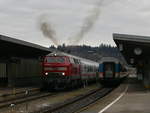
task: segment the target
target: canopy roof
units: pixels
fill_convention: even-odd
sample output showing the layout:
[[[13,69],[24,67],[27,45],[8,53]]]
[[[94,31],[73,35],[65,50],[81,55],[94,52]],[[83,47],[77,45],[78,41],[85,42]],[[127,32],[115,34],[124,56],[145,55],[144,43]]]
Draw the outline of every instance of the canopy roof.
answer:
[[[121,52],[127,61],[129,65],[130,64],[132,64],[130,63],[134,60],[134,63],[132,63],[134,65],[135,63],[136,65],[138,61],[146,61],[150,56],[150,37],[146,36],[140,36],[134,35],[122,34],[114,33],[113,36],[113,38],[116,44]]]
[[[9,36],[0,35],[0,57],[37,57],[47,55],[47,54],[52,52],[51,51],[49,48],[43,47],[39,45],[24,41],[8,37]]]

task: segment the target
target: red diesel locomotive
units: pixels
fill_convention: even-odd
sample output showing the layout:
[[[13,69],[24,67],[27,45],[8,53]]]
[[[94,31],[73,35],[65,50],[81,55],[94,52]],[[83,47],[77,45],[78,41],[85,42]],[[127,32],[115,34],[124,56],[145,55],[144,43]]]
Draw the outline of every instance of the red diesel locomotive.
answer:
[[[44,58],[43,67],[43,87],[50,88],[48,89],[69,88],[76,87],[81,85],[84,84],[84,85],[88,83],[89,82],[93,82],[97,79],[98,67],[99,64],[90,60],[85,59],[75,56],[64,53],[54,53],[48,55]]]

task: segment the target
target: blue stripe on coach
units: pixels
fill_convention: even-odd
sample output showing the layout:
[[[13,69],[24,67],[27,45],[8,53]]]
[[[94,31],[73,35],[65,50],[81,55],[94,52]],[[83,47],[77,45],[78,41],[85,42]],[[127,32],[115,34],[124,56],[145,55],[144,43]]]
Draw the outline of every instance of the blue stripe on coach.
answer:
[[[99,72],[104,72],[104,65],[103,64],[99,64]]]

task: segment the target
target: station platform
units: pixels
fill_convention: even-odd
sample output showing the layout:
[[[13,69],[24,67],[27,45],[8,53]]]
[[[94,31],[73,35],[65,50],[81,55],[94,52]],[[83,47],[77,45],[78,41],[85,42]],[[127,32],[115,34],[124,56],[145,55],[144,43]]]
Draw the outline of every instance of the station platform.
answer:
[[[12,88],[4,87],[2,88],[1,86],[0,91],[0,97],[5,96],[14,95],[24,93],[27,91],[30,92],[34,91],[38,91],[41,89],[37,87],[24,87]]]
[[[104,113],[150,113],[150,106],[149,108],[150,102],[150,92],[146,91],[142,89],[139,89],[139,87],[135,87],[138,85],[130,85],[128,90],[124,96],[119,100],[107,109]]]
[[[81,113],[150,113],[150,106],[149,108],[150,102],[150,91],[149,91],[142,86],[142,84],[134,82],[130,82],[132,83],[126,83],[124,84],[109,95],[100,100],[87,108],[84,109],[79,112]]]

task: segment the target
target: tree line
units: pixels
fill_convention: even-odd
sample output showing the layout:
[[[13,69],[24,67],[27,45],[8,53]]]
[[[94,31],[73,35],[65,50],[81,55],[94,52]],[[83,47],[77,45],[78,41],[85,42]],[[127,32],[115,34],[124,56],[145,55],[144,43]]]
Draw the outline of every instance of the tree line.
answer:
[[[122,60],[124,60],[124,59],[121,54],[117,47],[115,46],[113,46],[105,44],[101,43],[103,44],[98,45],[100,46],[91,47],[93,46],[83,45],[75,45],[77,46],[67,45],[67,46],[64,44],[60,45],[56,47],[53,45],[49,47],[52,49],[56,49],[63,52],[71,54],[77,56],[88,59],[95,61],[99,61],[102,57],[114,57],[118,58]]]

